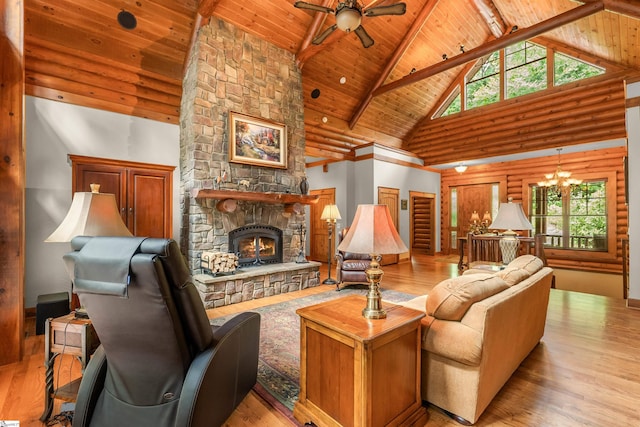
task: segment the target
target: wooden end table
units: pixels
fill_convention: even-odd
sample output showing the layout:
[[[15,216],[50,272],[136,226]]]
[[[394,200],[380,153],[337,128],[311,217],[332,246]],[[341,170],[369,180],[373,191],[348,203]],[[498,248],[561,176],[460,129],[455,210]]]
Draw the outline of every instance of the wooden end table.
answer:
[[[66,401],[75,401],[81,378],[75,380],[54,390],[54,363],[57,356],[64,354],[73,355],[80,361],[82,373],[86,367],[90,357],[99,345],[99,341],[90,319],[76,318],[74,313],[56,318],[50,318],[46,320],[45,329],[45,408],[40,418],[44,423],[50,416],[53,408],[53,397]]]
[[[311,421],[318,426],[352,426],[363,427],[424,425],[428,419],[426,408],[422,406],[420,390],[421,366],[421,345],[420,320],[425,313],[397,305],[383,302],[383,306],[387,311],[387,319],[367,319],[362,316],[362,310],[366,305],[366,297],[354,295],[299,309],[296,313],[301,317],[300,390],[299,398],[294,407],[294,417],[301,423]]]

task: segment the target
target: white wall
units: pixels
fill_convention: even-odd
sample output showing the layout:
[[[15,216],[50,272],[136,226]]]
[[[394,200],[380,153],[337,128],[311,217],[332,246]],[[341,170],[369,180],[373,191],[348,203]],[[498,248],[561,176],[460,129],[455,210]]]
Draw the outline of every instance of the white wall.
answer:
[[[629,273],[629,299],[640,300],[640,200],[638,196],[640,193],[640,107],[633,107],[626,110],[626,119],[628,139],[628,164],[629,214],[628,226],[630,263]],[[635,83],[627,86],[627,99],[636,98],[640,97],[640,83]]]
[[[409,191],[426,192],[436,194],[436,216],[440,218],[440,174],[371,158],[354,162],[348,161],[328,164],[328,172],[324,172],[321,166],[306,169],[311,189],[336,188],[336,203],[340,211],[342,219],[337,225],[337,230],[352,223],[358,204],[374,204],[378,202],[377,195],[379,186],[400,189],[400,199],[409,199]],[[360,156],[371,154],[380,155],[398,160],[414,162],[420,161],[412,157],[406,156],[394,150],[388,150],[381,146],[366,146],[356,152]],[[409,210],[399,210],[399,234],[408,247],[410,240],[410,225]],[[436,251],[440,251],[440,220],[436,224]],[[307,230],[309,217],[307,214]],[[307,254],[309,249],[307,240]]]
[[[67,159],[68,154],[177,166],[174,172],[173,219],[174,238],[179,239],[180,226],[179,203],[179,126],[155,121],[32,97],[26,97],[25,107],[26,147],[26,230],[25,307],[35,307],[37,295],[70,290],[70,283],[61,257],[71,248],[65,243],[44,243],[44,241],[63,219],[71,202],[71,167]]]

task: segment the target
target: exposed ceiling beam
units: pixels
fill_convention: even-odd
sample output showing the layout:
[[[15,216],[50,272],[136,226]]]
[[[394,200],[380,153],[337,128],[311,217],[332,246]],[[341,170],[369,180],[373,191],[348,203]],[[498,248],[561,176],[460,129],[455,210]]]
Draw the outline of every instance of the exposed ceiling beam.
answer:
[[[491,32],[495,38],[500,38],[505,34],[510,26],[506,23],[501,13],[492,0],[473,0],[473,3],[481,16],[485,21]]]
[[[423,7],[411,26],[397,47],[392,56],[386,63],[384,70],[380,74],[374,84],[355,111],[349,122],[349,128],[353,129],[359,119],[372,100],[375,92],[384,82],[388,77],[415,38],[440,0],[428,0]]]
[[[513,44],[517,42],[524,41],[554,29],[604,10],[604,4],[602,0],[598,0],[573,9],[527,28],[522,29],[473,49],[421,70],[390,83],[380,87],[374,91],[373,96],[377,96],[392,90],[400,88],[427,78],[477,59]]]
[[[637,19],[640,19],[640,2],[637,0],[603,0],[605,10],[623,15]],[[581,0],[583,1],[571,0],[577,3],[588,4],[594,3],[597,0]]]
[[[201,0],[199,5],[198,8],[198,12],[202,17],[206,18],[210,18],[213,14],[220,0]]]
[[[321,12],[315,12],[315,15],[302,41],[299,49],[296,55],[296,62],[299,69],[302,69],[306,60],[311,57],[307,55],[305,58],[304,52],[311,46],[312,41],[325,21],[328,14]],[[331,8],[333,6],[334,0],[325,0],[322,4],[322,6]],[[301,58],[306,59],[302,62]]]

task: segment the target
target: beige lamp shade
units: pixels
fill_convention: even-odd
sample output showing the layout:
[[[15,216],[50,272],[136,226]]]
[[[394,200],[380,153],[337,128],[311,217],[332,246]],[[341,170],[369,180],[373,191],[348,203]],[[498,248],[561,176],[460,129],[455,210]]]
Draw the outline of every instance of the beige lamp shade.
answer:
[[[73,197],[72,203],[66,216],[58,227],[44,242],[70,242],[75,236],[132,236],[123,221],[118,211],[114,194],[91,192],[76,192]]]
[[[356,253],[381,255],[388,254],[397,254],[407,252],[408,250],[399,235],[395,227],[387,205],[359,205],[352,223],[347,234],[338,247],[339,250]]]
[[[477,211],[473,211],[472,215],[470,219],[471,222],[479,222],[480,220],[480,219],[479,215]]]
[[[329,205],[325,205],[323,211],[321,215],[321,219],[324,220],[334,222],[341,219],[341,216],[339,211],[337,205],[333,204],[327,204]]]
[[[490,229],[507,230],[531,230],[533,227],[525,215],[521,203],[513,202],[510,199],[508,203],[501,203],[497,215],[493,222],[489,227]]]

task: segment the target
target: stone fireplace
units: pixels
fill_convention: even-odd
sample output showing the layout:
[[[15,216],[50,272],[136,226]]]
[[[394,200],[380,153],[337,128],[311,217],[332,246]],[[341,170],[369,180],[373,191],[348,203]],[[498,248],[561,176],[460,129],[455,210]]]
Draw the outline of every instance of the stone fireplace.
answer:
[[[278,237],[281,249],[277,260],[285,264],[294,262],[303,244],[299,231],[305,223],[304,201],[299,189],[305,173],[304,138],[304,114],[301,75],[293,54],[255,37],[213,16],[208,24],[201,28],[189,57],[183,85],[180,126],[181,130],[181,208],[182,214],[181,245],[193,275],[199,274],[199,256],[204,251],[236,252],[229,235],[239,228],[272,227],[280,230]],[[229,115],[231,111],[285,125],[287,157],[286,167],[273,167],[231,162],[229,156]],[[222,278],[224,291],[217,285],[198,286],[207,307],[221,305],[274,293],[316,285],[318,265],[300,264],[312,268],[301,277],[294,274],[269,290],[245,279],[239,284],[237,277]],[[274,258],[259,255],[249,262],[264,260],[271,262]]]

